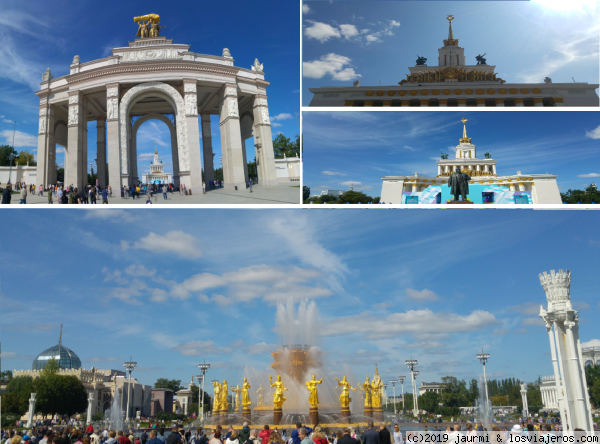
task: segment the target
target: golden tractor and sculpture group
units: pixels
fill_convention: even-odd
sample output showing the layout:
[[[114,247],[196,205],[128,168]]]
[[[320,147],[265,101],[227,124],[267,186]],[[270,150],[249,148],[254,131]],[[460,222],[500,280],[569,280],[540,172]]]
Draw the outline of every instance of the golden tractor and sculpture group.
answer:
[[[383,383],[376,368],[374,379],[372,381],[367,374],[365,382],[360,384],[356,387],[352,387],[345,375],[340,382],[339,378],[333,378],[341,389],[339,398],[341,418],[341,423],[350,423],[351,414],[350,409],[351,398],[349,392],[359,390],[364,392],[364,415],[376,421],[383,421],[383,409],[382,405],[383,389]],[[219,424],[224,425],[228,424],[229,405],[228,398],[229,390],[231,390],[234,403],[233,412],[239,412],[241,407],[242,420],[252,424],[252,417],[250,392],[251,386],[245,377],[242,386],[237,385],[229,389],[226,379],[221,383],[213,380],[214,394],[212,418],[215,425]],[[283,414],[283,405],[287,399],[283,393],[288,390],[283,383],[280,374],[274,381],[271,375],[268,382],[273,390],[273,425],[280,425]],[[314,374],[311,379],[305,383],[307,389],[310,408],[309,413],[312,424],[319,424],[319,406],[318,385],[322,384],[323,378],[317,380]],[[265,401],[264,397],[265,391],[261,384],[254,394],[258,395],[257,406],[261,411],[265,411]]]

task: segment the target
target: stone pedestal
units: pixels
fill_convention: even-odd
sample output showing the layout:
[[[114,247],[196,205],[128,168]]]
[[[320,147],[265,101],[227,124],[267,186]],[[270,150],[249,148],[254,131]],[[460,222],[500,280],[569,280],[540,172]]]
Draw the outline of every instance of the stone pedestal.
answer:
[[[373,410],[373,417],[374,421],[379,422],[383,421],[383,411],[382,407],[374,407]]]
[[[244,407],[242,411],[243,422],[244,420],[250,424],[252,423],[251,418],[251,409],[248,407]]]
[[[351,415],[349,408],[346,408],[342,407],[341,414],[341,423],[347,424],[345,423],[350,423],[350,419]]]
[[[372,407],[365,407],[364,410],[364,415],[367,417],[373,417]]]
[[[280,424],[282,417],[282,409],[280,408],[274,408],[273,415],[274,420],[273,422],[276,426]]]
[[[455,204],[462,205],[466,205],[473,204],[473,202],[467,201],[448,201],[447,204],[452,204],[457,205]]]
[[[314,425],[319,424],[319,416],[318,407],[316,406],[311,406],[309,410],[309,415],[311,420],[311,424]]]

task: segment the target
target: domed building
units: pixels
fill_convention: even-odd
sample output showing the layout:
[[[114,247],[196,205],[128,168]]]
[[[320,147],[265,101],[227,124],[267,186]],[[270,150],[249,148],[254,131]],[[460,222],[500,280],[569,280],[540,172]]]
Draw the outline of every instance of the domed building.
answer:
[[[38,355],[33,362],[32,366],[32,370],[42,370],[51,359],[53,358],[58,361],[60,369],[77,369],[81,368],[81,360],[73,351],[63,345],[60,342],[56,345],[49,348]]]

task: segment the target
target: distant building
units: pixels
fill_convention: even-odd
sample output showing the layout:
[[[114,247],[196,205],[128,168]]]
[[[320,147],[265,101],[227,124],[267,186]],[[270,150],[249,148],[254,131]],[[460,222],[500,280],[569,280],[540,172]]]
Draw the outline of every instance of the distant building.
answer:
[[[173,182],[171,173],[164,173],[164,167],[161,161],[159,161],[159,157],[157,152],[155,148],[154,161],[150,165],[150,171],[142,176],[142,183],[153,184],[168,184]]]
[[[323,190],[321,193],[321,195],[327,195],[335,197],[338,197],[345,193],[345,191],[339,190]]]
[[[171,389],[163,388],[154,388],[151,392],[151,396],[150,409],[149,416],[156,416],[157,413],[162,412],[173,412],[173,397],[174,393]]]
[[[290,182],[295,181],[299,182],[301,173],[301,163],[299,157],[293,157],[289,158],[285,157],[281,159],[275,159],[275,165],[278,183]]]
[[[428,392],[434,392],[441,395],[445,386],[443,383],[437,382],[428,383],[424,382],[421,379],[421,384],[419,388],[419,396],[423,395]]]

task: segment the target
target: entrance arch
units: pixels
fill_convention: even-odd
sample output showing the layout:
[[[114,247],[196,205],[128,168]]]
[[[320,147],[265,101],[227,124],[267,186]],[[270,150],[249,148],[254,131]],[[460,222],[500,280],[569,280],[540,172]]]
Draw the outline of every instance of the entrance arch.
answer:
[[[121,177],[125,176],[125,180],[128,181],[132,174],[132,165],[130,165],[130,151],[132,148],[129,143],[132,129],[130,123],[129,115],[133,105],[144,98],[156,96],[164,99],[172,106],[176,124],[176,131],[178,162],[180,181],[182,172],[189,176],[195,168],[190,169],[190,155],[188,145],[188,131],[186,117],[186,110],[184,101],[181,95],[176,89],[169,85],[161,82],[151,82],[134,86],[126,92],[121,101],[119,108],[120,156],[121,165],[120,172]],[[199,181],[201,184],[201,178],[196,179],[191,177],[186,186],[191,187],[191,184]],[[196,171],[201,171],[201,165],[199,165]]]
[[[166,124],[170,131],[171,137],[171,143],[173,167],[173,180],[175,185],[179,185],[179,160],[177,140],[177,134],[175,126],[171,120],[163,114],[153,113],[149,113],[139,118],[133,125],[131,133],[131,149],[132,157],[132,166],[133,176],[137,177],[138,174],[137,169],[137,133],[141,125],[146,122],[153,119],[162,121]]]

